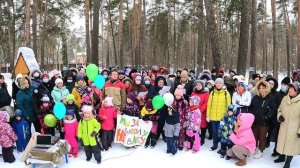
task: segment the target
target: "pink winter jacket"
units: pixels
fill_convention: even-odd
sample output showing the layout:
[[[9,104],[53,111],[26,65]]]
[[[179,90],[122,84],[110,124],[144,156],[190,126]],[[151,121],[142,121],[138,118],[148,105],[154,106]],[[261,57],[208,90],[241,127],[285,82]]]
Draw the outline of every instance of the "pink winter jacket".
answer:
[[[253,154],[256,148],[256,141],[253,133],[251,128],[255,118],[253,114],[249,113],[242,113],[238,116],[241,117],[242,123],[236,134],[234,133],[231,134],[229,138],[230,138],[232,142],[236,145],[244,146],[245,147],[249,150],[250,154]]]
[[[98,118],[100,119],[101,123],[101,129],[109,131],[109,130],[113,130],[114,128],[114,120],[117,116],[117,109],[113,106],[109,106],[107,107],[101,107],[99,111]]]
[[[9,116],[6,111],[0,111],[0,146],[4,147],[5,148],[11,147],[15,143],[18,138],[17,136],[10,125],[8,124]]]
[[[74,120],[66,120],[65,118],[64,122],[65,134],[65,138],[72,147],[77,145],[76,137],[77,135],[78,123],[76,118],[72,119]]]

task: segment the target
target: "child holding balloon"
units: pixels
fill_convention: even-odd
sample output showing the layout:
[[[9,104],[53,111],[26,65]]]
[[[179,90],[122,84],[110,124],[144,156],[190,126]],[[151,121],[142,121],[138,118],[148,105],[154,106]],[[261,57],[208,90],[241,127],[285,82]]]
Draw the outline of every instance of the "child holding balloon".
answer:
[[[53,136],[55,135],[55,132],[54,127],[49,127],[49,124],[46,123],[49,121],[45,121],[45,116],[48,114],[53,114],[52,107],[52,103],[50,102],[50,98],[46,95],[44,96],[43,96],[41,100],[42,102],[41,106],[38,108],[37,113],[38,117],[41,127],[41,134],[49,134]]]

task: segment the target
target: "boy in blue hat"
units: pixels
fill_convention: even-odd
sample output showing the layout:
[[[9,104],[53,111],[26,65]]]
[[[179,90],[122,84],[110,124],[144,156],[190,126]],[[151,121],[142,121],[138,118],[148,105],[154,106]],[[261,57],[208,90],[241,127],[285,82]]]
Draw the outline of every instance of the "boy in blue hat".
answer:
[[[17,151],[19,152],[23,152],[25,149],[28,143],[31,136],[30,134],[30,130],[28,122],[23,118],[23,115],[21,110],[17,109],[15,113],[15,119],[13,123],[13,129],[16,134],[18,138],[17,142],[16,140]]]

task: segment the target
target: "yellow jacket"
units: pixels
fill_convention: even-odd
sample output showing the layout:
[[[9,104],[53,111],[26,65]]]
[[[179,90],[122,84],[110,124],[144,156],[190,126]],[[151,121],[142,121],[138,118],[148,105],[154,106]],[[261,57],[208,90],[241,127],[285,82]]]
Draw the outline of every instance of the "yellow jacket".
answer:
[[[78,85],[76,81],[75,86],[72,90],[72,93],[70,94],[73,94],[76,101],[77,102],[75,102],[78,107],[81,107],[81,96],[76,89],[77,86],[78,88]],[[86,86],[86,83],[84,82],[83,86]]]
[[[219,91],[216,89],[214,89],[210,94],[208,101],[207,108],[207,118],[208,116],[211,121],[220,121],[226,114],[227,107],[231,104],[231,97],[230,93],[226,90],[222,89]]]

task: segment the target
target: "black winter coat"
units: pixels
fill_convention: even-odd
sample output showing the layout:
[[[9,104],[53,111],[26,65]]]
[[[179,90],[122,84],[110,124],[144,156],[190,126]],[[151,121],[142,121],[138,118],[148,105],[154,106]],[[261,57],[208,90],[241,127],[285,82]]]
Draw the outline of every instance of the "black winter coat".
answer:
[[[14,81],[12,84],[12,97],[15,101],[16,100],[16,96],[19,90],[20,90],[19,86],[17,86],[17,85]]]
[[[1,108],[5,106],[10,106],[11,102],[11,98],[12,99],[8,92],[7,88],[7,84],[6,83],[2,83],[4,84],[0,85],[0,108]]]

